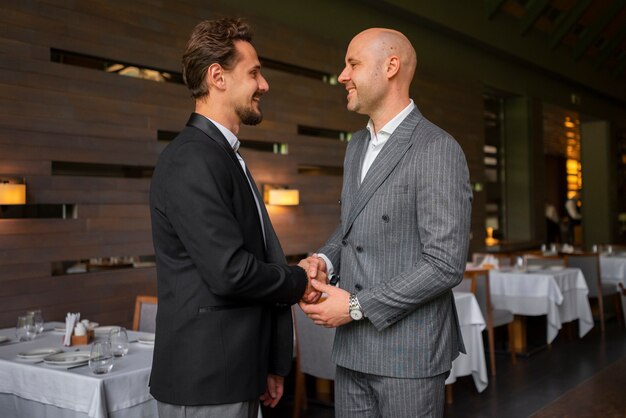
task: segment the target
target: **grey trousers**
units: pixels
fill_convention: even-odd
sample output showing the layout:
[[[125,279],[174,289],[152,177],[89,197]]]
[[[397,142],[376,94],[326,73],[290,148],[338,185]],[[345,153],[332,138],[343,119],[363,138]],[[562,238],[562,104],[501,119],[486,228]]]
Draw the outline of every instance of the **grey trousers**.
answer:
[[[242,402],[229,404],[209,405],[193,406],[175,405],[164,403],[157,401],[157,406],[159,418],[256,418],[259,414],[259,400],[254,401]]]
[[[354,371],[338,366],[335,379],[335,418],[406,418],[429,417],[443,417],[446,373],[429,378],[397,378],[373,375]]]

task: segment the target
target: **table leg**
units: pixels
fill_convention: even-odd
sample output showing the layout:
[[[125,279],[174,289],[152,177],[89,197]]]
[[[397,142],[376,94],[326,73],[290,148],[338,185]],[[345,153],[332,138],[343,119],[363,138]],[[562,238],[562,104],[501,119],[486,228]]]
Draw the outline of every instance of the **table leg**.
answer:
[[[514,315],[513,329],[514,331],[514,349],[516,353],[525,353],[528,351],[526,331],[526,316]]]

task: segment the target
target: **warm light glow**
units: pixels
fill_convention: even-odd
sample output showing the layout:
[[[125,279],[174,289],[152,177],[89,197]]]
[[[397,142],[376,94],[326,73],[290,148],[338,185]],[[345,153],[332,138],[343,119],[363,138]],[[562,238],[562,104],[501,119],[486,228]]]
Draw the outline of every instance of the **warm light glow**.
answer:
[[[268,204],[272,205],[287,206],[295,206],[299,204],[299,190],[295,189],[274,189],[269,191]]]
[[[573,159],[568,159],[566,163],[566,170],[568,174],[577,174],[579,169],[579,162]]]
[[[0,183],[0,205],[22,205],[26,203],[26,184],[18,184]]]
[[[491,227],[487,227],[486,229],[487,233],[487,237],[485,238],[485,242],[487,246],[491,246],[495,245],[499,243],[499,240],[494,238],[493,237],[493,228]]]
[[[264,187],[264,199],[265,203],[269,205],[280,206],[295,206],[299,205],[299,189],[292,189],[282,188],[278,186],[266,185]]]

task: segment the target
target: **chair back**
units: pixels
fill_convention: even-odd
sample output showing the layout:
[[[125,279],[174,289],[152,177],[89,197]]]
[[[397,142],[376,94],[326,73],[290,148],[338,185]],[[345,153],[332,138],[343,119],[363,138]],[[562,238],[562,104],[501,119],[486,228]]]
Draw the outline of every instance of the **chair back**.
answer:
[[[496,258],[498,262],[498,267],[509,267],[513,265],[512,259],[510,254],[504,253],[473,253],[472,258],[472,263],[477,266],[482,264],[483,260],[488,256]]]
[[[528,266],[539,266],[545,268],[556,266],[565,267],[565,258],[558,256],[547,256],[530,254],[526,254],[522,257],[524,257],[525,264],[528,268]]]
[[[137,331],[141,331],[154,333],[156,328],[157,298],[156,296],[152,296],[139,295],[136,298],[133,322],[133,330]]]
[[[294,320],[296,332],[296,340],[297,354],[301,372],[322,379],[334,380],[335,376],[335,365],[331,359],[332,348],[335,334],[335,329],[322,327],[314,324],[304,313],[298,305],[294,305],[293,309],[294,313]]]
[[[490,291],[488,281],[489,270],[483,269],[479,270],[466,270],[464,274],[464,279],[461,284],[454,289],[473,292],[480,308],[482,314],[486,321],[490,320],[493,307],[491,306]]]
[[[598,254],[592,253],[583,253],[581,254],[570,254],[566,256],[566,265],[569,267],[573,267],[580,268],[586,281],[589,291],[588,297],[598,298],[602,297],[601,275],[600,268],[599,258]]]

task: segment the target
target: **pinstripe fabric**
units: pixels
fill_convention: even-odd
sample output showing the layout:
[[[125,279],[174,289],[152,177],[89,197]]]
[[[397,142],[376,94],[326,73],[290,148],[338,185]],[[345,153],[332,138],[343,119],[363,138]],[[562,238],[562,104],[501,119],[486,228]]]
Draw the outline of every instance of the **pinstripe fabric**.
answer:
[[[336,375],[335,418],[397,418],[442,417],[444,410],[444,398],[445,374],[429,378],[406,379],[380,376],[362,373],[339,367],[338,366]]]
[[[419,378],[437,376],[449,370],[453,359],[464,349],[451,289],[462,280],[467,253],[472,198],[466,161],[460,146],[451,136],[427,120],[415,109],[400,125],[385,145],[360,185],[359,174],[369,135],[366,129],[355,133],[347,149],[344,165],[341,224],[319,252],[328,256],[341,277],[340,287],[356,295],[368,318],[338,328],[333,349],[333,360],[340,366],[353,370],[376,375],[403,378]]]

